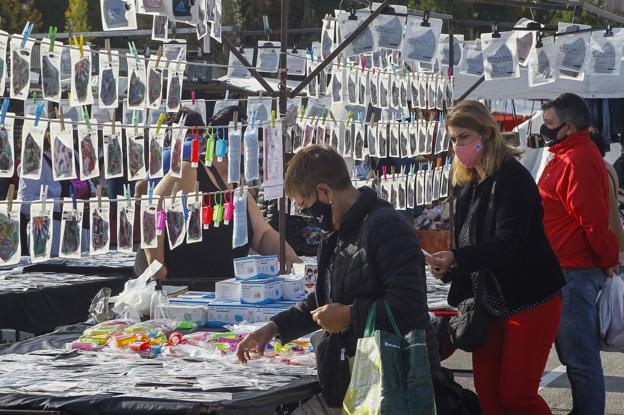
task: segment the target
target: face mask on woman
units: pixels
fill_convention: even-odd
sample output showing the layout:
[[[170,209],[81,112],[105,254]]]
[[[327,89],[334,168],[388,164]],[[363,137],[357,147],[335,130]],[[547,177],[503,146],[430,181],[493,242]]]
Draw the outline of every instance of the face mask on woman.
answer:
[[[474,168],[480,161],[482,157],[484,147],[482,142],[482,138],[479,139],[471,143],[463,145],[455,145],[454,148],[455,153],[460,162],[467,168]]]

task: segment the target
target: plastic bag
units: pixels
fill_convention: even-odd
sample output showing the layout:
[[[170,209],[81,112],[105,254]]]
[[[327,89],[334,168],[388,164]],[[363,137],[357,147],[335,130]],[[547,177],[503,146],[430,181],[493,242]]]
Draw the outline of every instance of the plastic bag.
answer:
[[[598,300],[600,324],[601,349],[605,351],[617,351],[624,352],[624,281],[619,274],[607,280]]]
[[[156,286],[156,282],[150,279],[161,269],[162,265],[159,261],[153,261],[147,269],[138,278],[127,281],[122,292],[110,300],[115,303],[113,311],[119,314],[129,316],[134,315],[145,316],[149,315],[152,296]]]
[[[111,288],[104,287],[96,294],[92,300],[91,304],[89,308],[89,316],[97,323],[101,323],[110,320],[115,316],[110,306]]]

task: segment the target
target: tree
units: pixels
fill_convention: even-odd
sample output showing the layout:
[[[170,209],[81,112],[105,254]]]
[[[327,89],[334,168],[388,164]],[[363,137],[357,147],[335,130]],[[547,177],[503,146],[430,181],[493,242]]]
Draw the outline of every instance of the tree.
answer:
[[[90,30],[88,15],[88,8],[87,0],[69,0],[69,5],[65,12],[66,24],[66,30],[74,32],[86,32]]]
[[[33,1],[29,1],[26,7],[22,7],[22,1],[18,0],[2,0],[0,3],[0,16],[2,17],[0,27],[4,30],[10,33],[21,33],[27,21],[29,21],[34,24],[33,34],[34,33],[42,28],[42,20],[41,13],[37,9],[33,7]]]

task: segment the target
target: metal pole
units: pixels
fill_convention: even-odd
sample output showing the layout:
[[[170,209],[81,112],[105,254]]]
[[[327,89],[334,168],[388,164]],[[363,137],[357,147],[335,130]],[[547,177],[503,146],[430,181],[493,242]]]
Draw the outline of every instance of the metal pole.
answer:
[[[288,28],[289,0],[281,0],[281,51],[279,65],[279,110],[282,120],[285,116],[287,111],[287,101],[288,97],[287,84],[288,77],[287,66],[288,38]],[[285,215],[286,205],[286,196],[284,193],[279,200],[279,234],[280,244],[279,248],[280,270],[280,274],[287,274],[289,270],[286,263],[286,219]],[[285,157],[285,150],[287,138],[287,130],[286,125],[282,124],[282,161]],[[287,167],[284,164],[284,173]]]
[[[275,96],[275,92],[262,76],[257,72],[247,60],[240,52],[231,42],[228,38],[224,37],[222,39],[223,43],[236,57],[240,61],[243,66],[245,66],[250,73],[271,96]]]
[[[369,26],[371,22],[389,6],[391,0],[384,0],[384,2],[359,25],[328,57],[324,60],[291,92],[290,97],[294,98],[327,66],[353,41],[358,37],[361,32]]]
[[[455,226],[454,219],[454,196],[452,191],[452,187],[449,182],[449,193],[448,197],[449,209],[449,249],[455,249],[454,236],[454,230]],[[449,41],[449,65],[448,72],[449,82],[453,81],[454,71],[454,29],[452,20],[447,20],[448,27]]]

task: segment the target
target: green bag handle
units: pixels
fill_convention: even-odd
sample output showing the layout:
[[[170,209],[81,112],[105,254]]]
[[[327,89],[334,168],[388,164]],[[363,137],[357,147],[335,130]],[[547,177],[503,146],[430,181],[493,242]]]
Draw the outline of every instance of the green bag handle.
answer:
[[[372,337],[375,330],[376,311],[377,305],[382,300],[386,311],[389,320],[396,335],[398,336],[402,336],[397,323],[395,319],[388,303],[385,299],[380,299],[371,305],[369,311],[365,328],[364,333],[364,337]]]

